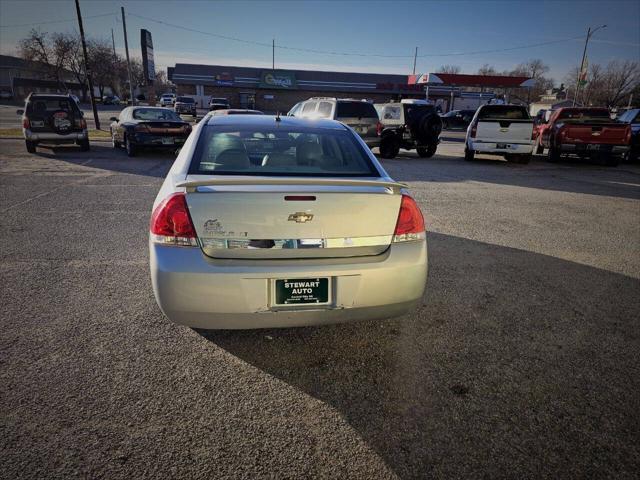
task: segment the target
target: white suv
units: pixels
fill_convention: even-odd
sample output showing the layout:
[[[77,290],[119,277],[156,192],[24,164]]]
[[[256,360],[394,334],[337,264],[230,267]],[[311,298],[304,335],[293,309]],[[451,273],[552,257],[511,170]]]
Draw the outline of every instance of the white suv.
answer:
[[[382,128],[377,112],[374,105],[365,100],[349,99],[340,99],[328,97],[314,97],[297,104],[286,115],[304,118],[320,118],[336,120],[341,122],[352,128],[365,142],[371,148],[380,147],[380,135]]]
[[[175,104],[176,98],[176,94],[172,93],[166,93],[161,95],[160,102],[160,106],[164,107],[168,106],[172,106]]]

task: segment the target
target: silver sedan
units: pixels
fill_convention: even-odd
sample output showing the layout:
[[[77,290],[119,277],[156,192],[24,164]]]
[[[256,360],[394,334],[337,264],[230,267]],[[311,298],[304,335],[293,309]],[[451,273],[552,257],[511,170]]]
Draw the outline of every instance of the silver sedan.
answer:
[[[192,132],[173,165],[154,202],[149,239],[151,275],[156,301],[169,320],[192,327],[234,329],[287,327],[386,318],[405,314],[422,299],[427,277],[427,248],[423,215],[404,185],[391,179],[358,135],[350,128],[336,121],[253,115],[207,116]]]

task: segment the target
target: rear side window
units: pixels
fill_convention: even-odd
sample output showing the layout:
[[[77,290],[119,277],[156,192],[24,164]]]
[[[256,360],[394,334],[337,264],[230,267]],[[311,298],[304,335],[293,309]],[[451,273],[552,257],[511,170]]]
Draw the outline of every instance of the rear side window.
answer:
[[[332,104],[329,102],[319,102],[317,113],[317,116],[323,118],[329,118],[331,115],[332,108]]]
[[[491,119],[505,119],[522,120],[531,119],[525,107],[500,105],[489,105],[482,107],[478,115],[478,120]]]
[[[371,104],[367,102],[355,101],[341,101],[337,103],[336,112],[336,118],[373,118],[377,119],[378,117],[375,107]]]
[[[201,133],[189,169],[190,174],[229,175],[257,175],[344,177],[380,176],[367,153],[352,133],[344,129],[324,129],[301,127],[282,127],[221,126],[207,125]]]
[[[315,111],[316,106],[316,102],[307,102],[309,103],[305,103],[301,113],[303,114],[301,115],[309,115]]]

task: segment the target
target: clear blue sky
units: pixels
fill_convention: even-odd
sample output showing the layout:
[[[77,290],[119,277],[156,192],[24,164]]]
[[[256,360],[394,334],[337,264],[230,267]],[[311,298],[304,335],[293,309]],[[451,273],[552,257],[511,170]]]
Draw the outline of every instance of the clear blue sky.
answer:
[[[117,51],[124,52],[122,29],[119,20],[120,5],[126,8],[130,48],[139,55],[139,28],[147,28],[152,32],[157,66],[164,67],[180,62],[257,66],[271,66],[271,48],[212,37],[167,26],[133,16],[139,15],[221,35],[270,44],[273,37],[278,45],[320,50],[385,55],[407,55],[403,58],[390,58],[332,55],[276,49],[276,67],[411,74],[414,47],[419,46],[419,55],[457,53],[499,49],[585,36],[587,27],[607,24],[609,28],[596,32],[589,45],[589,58],[592,63],[606,63],[614,58],[640,60],[640,2],[631,0],[569,1],[490,1],[352,2],[334,1],[312,2],[294,1],[280,2],[258,1],[139,1],[81,0],[86,34],[111,40],[111,28],[115,31]],[[540,58],[551,67],[551,76],[560,81],[580,60],[584,40],[577,39],[555,44],[505,52],[419,57],[417,64],[417,72],[433,71],[442,64],[458,64],[464,73],[475,73],[480,65],[489,63],[501,71],[533,58]],[[66,22],[44,24],[39,27],[46,31],[74,31],[76,27],[74,0],[0,0],[0,52],[15,55],[17,42],[33,27],[24,24],[70,20]],[[99,14],[110,14],[97,18],[88,18]]]

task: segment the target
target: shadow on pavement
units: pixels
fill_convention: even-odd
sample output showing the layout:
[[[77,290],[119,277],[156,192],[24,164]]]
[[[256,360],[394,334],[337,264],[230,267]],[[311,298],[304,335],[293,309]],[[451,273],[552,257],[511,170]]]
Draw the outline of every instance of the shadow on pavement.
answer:
[[[299,329],[243,331],[200,331],[202,336],[246,362],[334,408],[401,478],[488,478],[553,477],[557,478],[614,477],[629,475],[638,467],[640,422],[640,344],[640,280],[535,253],[430,232],[429,241],[431,263],[424,305],[418,312],[393,320]]]
[[[122,173],[164,178],[171,167],[176,156],[174,152],[159,150],[142,150],[134,157],[128,157],[124,149],[115,149],[109,144],[105,142],[93,142],[89,152],[83,152],[76,146],[57,146],[53,147],[39,146],[35,155],[46,158],[53,159],[73,164]]]

